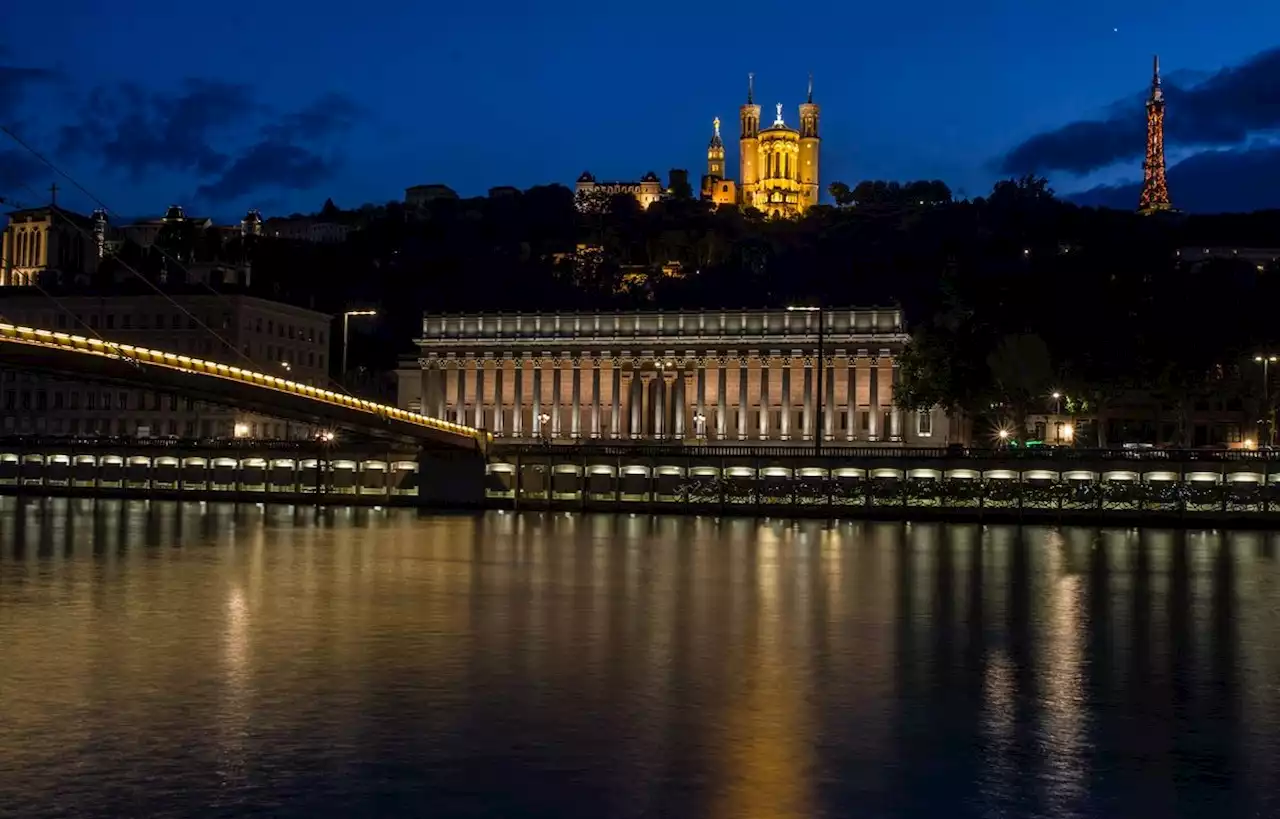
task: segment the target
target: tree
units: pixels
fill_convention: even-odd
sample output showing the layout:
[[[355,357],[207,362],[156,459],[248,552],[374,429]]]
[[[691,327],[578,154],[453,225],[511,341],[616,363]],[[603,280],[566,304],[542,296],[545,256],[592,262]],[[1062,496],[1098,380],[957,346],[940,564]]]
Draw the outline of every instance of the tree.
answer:
[[[854,204],[855,200],[849,186],[842,182],[837,181],[830,184],[828,188],[829,194],[839,207],[847,207]]]
[[[1026,434],[1026,416],[1033,407],[1041,405],[1053,386],[1053,372],[1049,348],[1037,334],[1019,334],[1004,337],[988,357],[988,363],[996,396],[1000,405],[1012,414],[1017,437],[1022,440]]]

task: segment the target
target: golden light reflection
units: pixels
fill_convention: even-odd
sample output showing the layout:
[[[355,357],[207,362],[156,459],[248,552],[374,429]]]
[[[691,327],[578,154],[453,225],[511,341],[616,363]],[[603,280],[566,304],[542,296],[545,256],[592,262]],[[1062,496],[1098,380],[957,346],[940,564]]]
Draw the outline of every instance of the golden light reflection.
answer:
[[[743,615],[754,618],[756,641],[747,643],[733,697],[728,702],[719,737],[714,746],[723,750],[715,797],[708,815],[728,819],[807,819],[813,815],[812,775],[816,762],[809,739],[812,729],[809,708],[812,680],[807,652],[788,639],[784,624],[779,621],[778,585],[793,582],[797,576],[778,563],[785,532],[781,524],[764,523],[757,529],[757,605]]]

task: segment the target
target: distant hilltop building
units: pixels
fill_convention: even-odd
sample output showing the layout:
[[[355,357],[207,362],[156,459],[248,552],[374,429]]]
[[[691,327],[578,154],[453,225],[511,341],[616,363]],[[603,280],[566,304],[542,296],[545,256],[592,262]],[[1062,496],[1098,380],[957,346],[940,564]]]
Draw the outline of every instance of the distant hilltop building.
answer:
[[[747,100],[740,110],[739,180],[727,177],[725,147],[718,117],[713,120],[713,135],[707,147],[707,166],[699,187],[700,198],[718,205],[737,205],[756,208],[768,216],[783,218],[798,217],[818,203],[821,189],[819,172],[821,139],[819,133],[820,108],[813,100],[813,82],[810,76],[806,101],[799,106],[799,126],[792,127],[786,123],[781,102],[777,104],[774,122],[766,128],[760,128],[761,107],[754,102],[754,74],[749,74]],[[665,192],[656,174],[650,172],[638,182],[599,182],[590,172],[583,172],[575,186],[580,205],[592,194],[631,194],[646,208],[663,197]]]
[[[575,184],[575,193],[580,203],[592,197],[607,197],[619,194],[629,194],[635,197],[642,208],[647,208],[662,197],[664,189],[659,177],[652,171],[648,172],[637,182],[618,182],[614,181],[600,182],[589,172],[584,171]]]
[[[813,84],[810,76],[807,101],[799,107],[800,129],[792,128],[785,123],[782,103],[777,103],[775,120],[767,129],[760,130],[760,108],[753,100],[754,75],[749,75],[747,102],[740,109],[741,132],[740,141],[740,199],[743,207],[755,207],[769,216],[792,217],[801,215],[810,207],[818,203],[820,139],[819,134],[819,106],[813,102]]]
[[[425,206],[431,202],[443,199],[457,200],[459,196],[453,189],[443,184],[424,184],[406,188],[404,202],[407,207],[416,208]]]

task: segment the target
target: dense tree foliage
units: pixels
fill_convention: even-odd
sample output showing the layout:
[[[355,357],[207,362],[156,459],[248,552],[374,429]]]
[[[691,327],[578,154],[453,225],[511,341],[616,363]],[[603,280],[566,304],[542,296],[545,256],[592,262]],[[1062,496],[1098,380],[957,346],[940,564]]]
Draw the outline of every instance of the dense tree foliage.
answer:
[[[1188,266],[1178,255],[1179,247],[1269,247],[1280,234],[1280,213],[1200,217],[1142,217],[1132,213],[1078,207],[1056,199],[1043,178],[1027,177],[998,183],[987,197],[956,202],[943,182],[831,184],[835,206],[817,206],[799,220],[767,219],[755,209],[719,208],[681,194],[642,210],[631,196],[598,197],[580,203],[564,186],[535,187],[520,194],[435,202],[414,211],[397,202],[342,212],[326,201],[322,217],[356,227],[341,245],[315,245],[266,239],[220,241],[177,233],[163,237],[166,251],[186,261],[214,257],[251,260],[255,285],[335,313],[357,306],[379,308],[375,344],[363,345],[365,363],[384,368],[410,349],[423,311],[711,308],[812,304],[904,307],[914,338],[902,361],[901,402],[912,406],[939,404],[977,415],[994,412],[1020,421],[1052,387],[1067,395],[1074,409],[1100,409],[1135,386],[1158,393],[1175,417],[1207,392],[1257,389],[1253,352],[1280,345],[1280,331],[1268,314],[1280,295],[1280,271],[1231,258]],[[120,255],[155,270],[167,262],[127,247]]]

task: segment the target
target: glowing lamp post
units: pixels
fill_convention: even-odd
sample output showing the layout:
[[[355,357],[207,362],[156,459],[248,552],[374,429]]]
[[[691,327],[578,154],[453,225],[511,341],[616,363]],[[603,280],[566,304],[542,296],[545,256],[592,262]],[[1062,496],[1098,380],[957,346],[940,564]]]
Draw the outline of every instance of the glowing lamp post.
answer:
[[[1265,413],[1266,435],[1263,439],[1269,447],[1274,444],[1274,413],[1269,392],[1269,364],[1277,361],[1277,355],[1264,353],[1255,355],[1254,362],[1262,364],[1263,369],[1264,405]]]
[[[341,370],[340,376],[345,383],[348,361],[349,323],[351,317],[370,317],[378,315],[376,310],[353,310],[343,312],[343,332],[341,356]]]

